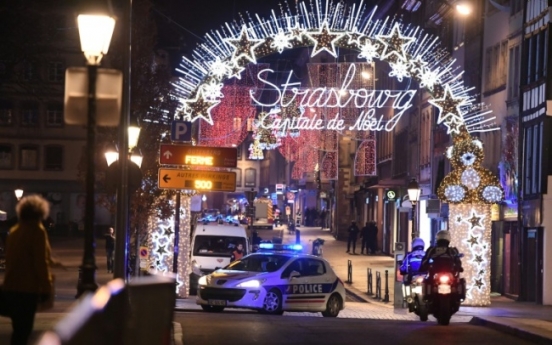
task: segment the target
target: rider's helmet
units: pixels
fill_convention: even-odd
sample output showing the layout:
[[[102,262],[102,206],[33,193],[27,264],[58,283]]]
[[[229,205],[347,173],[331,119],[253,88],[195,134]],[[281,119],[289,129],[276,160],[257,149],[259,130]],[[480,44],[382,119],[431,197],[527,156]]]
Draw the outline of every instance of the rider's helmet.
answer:
[[[450,232],[446,230],[441,230],[436,234],[436,238],[437,244],[442,244],[448,246],[449,244],[451,239]]]
[[[419,238],[415,238],[412,243],[412,250],[423,250],[425,246],[423,239]]]

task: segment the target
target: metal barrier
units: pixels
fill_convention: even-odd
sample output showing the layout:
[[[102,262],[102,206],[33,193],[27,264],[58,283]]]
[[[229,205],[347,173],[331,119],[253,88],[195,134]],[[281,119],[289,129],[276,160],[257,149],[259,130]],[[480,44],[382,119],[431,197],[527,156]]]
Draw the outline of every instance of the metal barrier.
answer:
[[[173,314],[176,296],[175,291],[175,281],[174,277],[152,276],[146,276],[126,285],[121,279],[116,279],[101,287],[93,294],[87,294],[77,303],[69,313],[56,324],[53,331],[46,332],[37,344],[42,345],[60,344],[65,345],[147,345],[152,344],[169,345],[172,340],[172,330]]]
[[[389,302],[389,295],[388,278],[388,270],[385,270],[385,293],[384,297],[382,301],[385,302]]]
[[[367,268],[367,293],[369,296],[373,295],[372,282],[372,272],[371,268]]]
[[[379,271],[376,271],[376,286],[375,299],[381,299],[381,275]]]
[[[352,261],[350,260],[348,260],[347,267],[347,283],[352,284]]]

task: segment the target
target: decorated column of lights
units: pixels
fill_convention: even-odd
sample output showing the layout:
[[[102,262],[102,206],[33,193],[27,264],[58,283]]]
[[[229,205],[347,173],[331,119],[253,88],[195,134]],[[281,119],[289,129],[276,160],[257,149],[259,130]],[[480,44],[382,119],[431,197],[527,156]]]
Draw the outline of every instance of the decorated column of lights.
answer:
[[[252,160],[260,160],[264,159],[264,156],[262,147],[260,142],[259,139],[255,138],[254,140],[249,146],[248,151],[249,149],[249,154],[248,158]]]
[[[189,291],[188,277],[191,275],[191,266],[189,253],[191,249],[190,239],[191,223],[191,197],[196,193],[192,192],[181,193],[181,208],[182,212],[180,214],[180,229],[178,241],[179,250],[177,268],[177,295],[180,297],[188,297]]]
[[[451,160],[452,172],[444,178],[438,189],[438,196],[443,201],[449,203],[449,228],[451,235],[451,246],[455,246],[465,256],[462,260],[464,271],[461,275],[466,279],[467,291],[465,305],[485,306],[490,304],[491,287],[490,283],[491,245],[491,204],[503,201],[504,193],[497,177],[481,166],[484,157],[483,144],[477,139],[471,137],[463,125],[461,125],[458,133],[453,136],[453,145],[447,149],[447,157]],[[447,111],[446,107],[441,110],[441,114]]]

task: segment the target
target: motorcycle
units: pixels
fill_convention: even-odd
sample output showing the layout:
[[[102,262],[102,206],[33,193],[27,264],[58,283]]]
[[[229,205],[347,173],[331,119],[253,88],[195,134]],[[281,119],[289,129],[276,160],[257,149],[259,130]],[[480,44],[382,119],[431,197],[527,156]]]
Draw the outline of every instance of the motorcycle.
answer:
[[[420,321],[427,321],[427,313],[432,314],[437,320],[440,325],[448,325],[452,315],[458,311],[461,303],[465,300],[466,290],[466,284],[465,279],[460,277],[460,271],[462,270],[448,260],[445,264],[439,262],[439,258],[436,258],[430,267],[428,274],[423,278],[421,296],[421,300],[423,300],[424,306],[420,308]],[[463,255],[459,253],[458,257],[461,258]]]
[[[422,293],[424,280],[426,276],[424,272],[423,274],[415,274],[410,278],[403,282],[403,297],[407,304],[409,312],[412,312],[419,316],[421,321],[427,321],[429,312],[427,304],[424,300]]]

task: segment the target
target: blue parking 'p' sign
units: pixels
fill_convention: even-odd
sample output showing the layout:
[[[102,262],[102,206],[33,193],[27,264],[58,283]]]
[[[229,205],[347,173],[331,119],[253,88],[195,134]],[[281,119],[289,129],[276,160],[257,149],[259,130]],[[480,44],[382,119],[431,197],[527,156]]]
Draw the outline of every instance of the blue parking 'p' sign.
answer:
[[[192,137],[192,123],[187,121],[182,121],[176,120],[172,122],[171,131],[171,140],[179,142],[187,142],[191,141]]]

